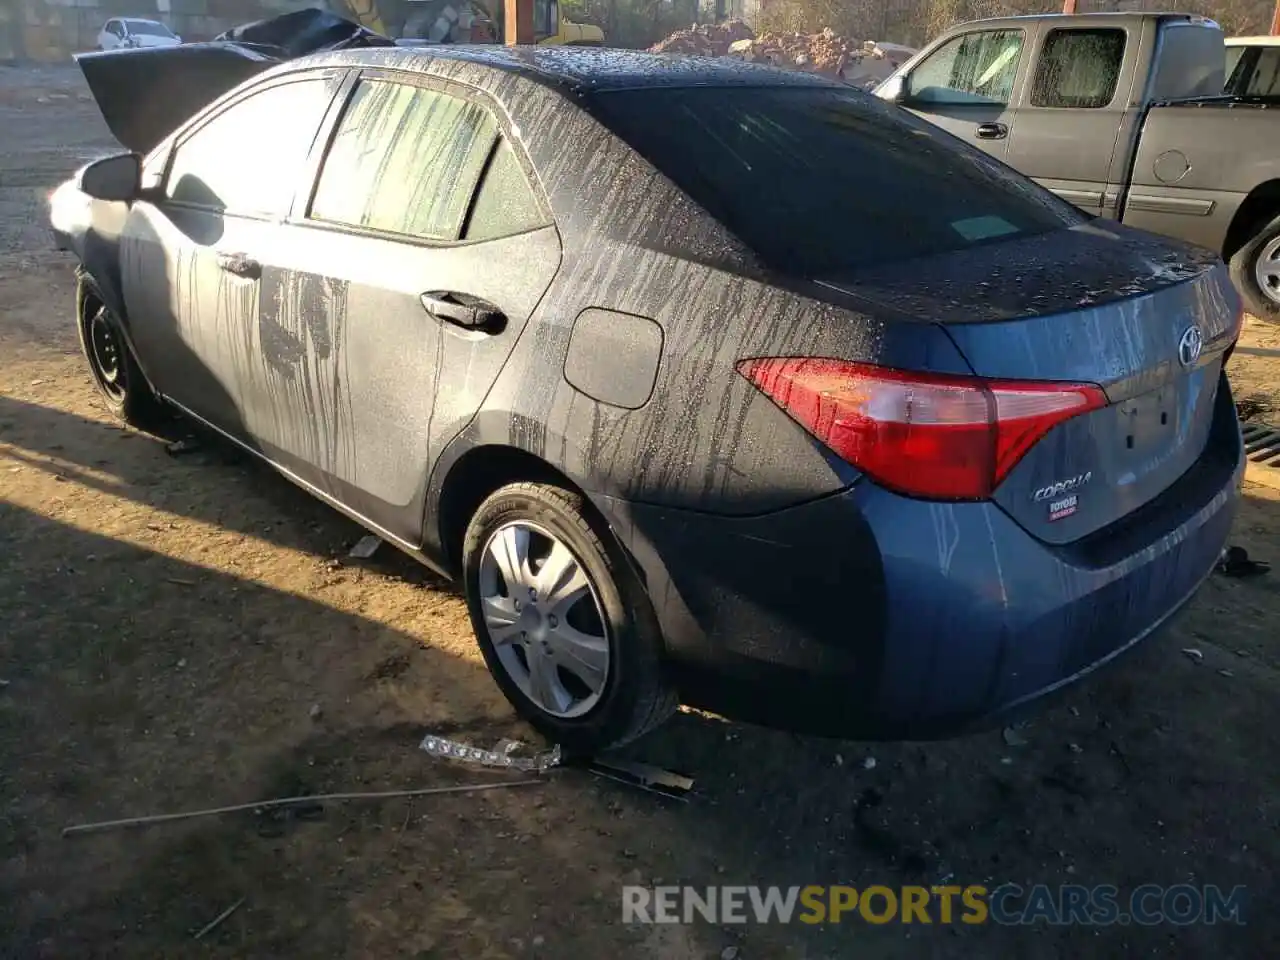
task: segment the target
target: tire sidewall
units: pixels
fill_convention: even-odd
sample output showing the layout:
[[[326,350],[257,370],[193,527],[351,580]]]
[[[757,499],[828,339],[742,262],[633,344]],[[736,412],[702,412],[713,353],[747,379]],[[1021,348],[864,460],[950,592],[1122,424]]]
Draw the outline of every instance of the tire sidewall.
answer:
[[[651,605],[610,533],[597,531],[580,512],[576,519],[556,499],[536,493],[527,484],[501,489],[482,504],[469,525],[463,546],[463,579],[470,617],[483,657],[497,684],[525,720],[572,755],[590,753],[598,746],[625,736],[637,711],[638,695],[643,693],[657,659],[657,629]],[[519,519],[544,527],[571,549],[590,579],[602,608],[610,643],[609,675],[599,703],[586,716],[567,720],[551,717],[534,704],[519,688],[500,661],[484,621],[479,592],[479,569],[485,546],[498,527]]]
[[[77,283],[76,304],[77,327],[82,352],[89,367],[91,376],[101,398],[113,413],[122,418],[126,418],[132,391],[132,370],[127,348],[123,348],[120,360],[120,373],[123,392],[120,398],[115,397],[107,390],[90,342],[91,336],[89,327],[92,319],[86,309],[88,297],[92,297],[110,313],[100,293],[88,279],[81,277]],[[114,319],[109,317],[108,321],[113,323]]]
[[[1245,298],[1245,306],[1251,314],[1272,323],[1280,323],[1280,304],[1270,298],[1259,286],[1255,273],[1256,261],[1264,247],[1280,235],[1280,216],[1276,216],[1255,233],[1250,241],[1238,250],[1230,259],[1229,270],[1232,281]]]

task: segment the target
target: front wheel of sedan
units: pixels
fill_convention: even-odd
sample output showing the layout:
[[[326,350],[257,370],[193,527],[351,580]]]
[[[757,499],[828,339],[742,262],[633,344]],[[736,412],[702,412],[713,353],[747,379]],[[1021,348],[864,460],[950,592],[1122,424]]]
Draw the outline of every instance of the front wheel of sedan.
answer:
[[[92,282],[87,277],[81,277],[77,285],[76,306],[79,340],[95,384],[111,412],[130,425],[145,428],[154,424],[161,413],[161,404],[146,381],[132,355],[116,318]]]
[[[571,754],[588,755],[629,742],[660,725],[675,709],[676,701],[661,672],[660,635],[650,601],[615,540],[588,520],[581,496],[549,484],[517,483],[501,488],[482,503],[469,524],[463,546],[463,573],[470,616],[486,663],[506,697],[529,723]]]

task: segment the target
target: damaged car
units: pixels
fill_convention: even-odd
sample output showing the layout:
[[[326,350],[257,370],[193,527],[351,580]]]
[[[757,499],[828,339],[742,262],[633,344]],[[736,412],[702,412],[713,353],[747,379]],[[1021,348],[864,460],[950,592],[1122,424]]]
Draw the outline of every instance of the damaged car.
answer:
[[[332,24],[317,53],[235,39],[153,53],[85,55],[79,62],[123,151],[86,166],[51,198],[53,232],[79,262],[76,322],[93,378],[112,411],[140,426],[167,409],[204,425],[421,562],[460,581],[485,663],[518,713],[569,751],[593,752],[634,739],[664,721],[681,700],[732,717],[826,736],[944,738],[1023,712],[1154,634],[1194,595],[1222,552],[1238,501],[1243,455],[1224,365],[1241,329],[1241,305],[1221,261],[1206,251],[1092,217],[935,126],[834,80],[733,61],[571,48],[399,47]]]

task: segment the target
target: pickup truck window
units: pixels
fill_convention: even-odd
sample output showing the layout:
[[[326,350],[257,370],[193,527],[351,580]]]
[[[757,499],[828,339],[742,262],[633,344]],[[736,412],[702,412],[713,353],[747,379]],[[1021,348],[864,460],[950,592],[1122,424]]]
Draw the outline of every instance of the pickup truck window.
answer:
[[[1228,49],[1228,54],[1237,50],[1237,61],[1233,69],[1228,70],[1229,78],[1226,91],[1229,95],[1274,99],[1280,97],[1280,47],[1264,47],[1249,49],[1239,47]]]
[[[1019,30],[993,30],[967,33],[953,39],[938,49],[913,70],[909,82],[909,100],[921,103],[965,105],[1006,105],[1010,99],[1023,45],[1023,32]]]
[[[1036,107],[1063,108],[1103,108],[1110,104],[1114,96],[1123,61],[1126,37],[1124,29],[1052,29],[1045,40],[1031,91],[1031,104]]]

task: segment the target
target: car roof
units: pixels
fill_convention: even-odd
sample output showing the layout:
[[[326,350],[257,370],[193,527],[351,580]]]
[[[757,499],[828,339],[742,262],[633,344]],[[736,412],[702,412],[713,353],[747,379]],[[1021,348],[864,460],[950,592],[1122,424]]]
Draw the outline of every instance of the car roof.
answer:
[[[424,69],[431,61],[446,60],[461,61],[497,71],[517,73],[549,85],[574,89],[611,90],[653,87],[716,87],[739,86],[847,87],[823,76],[750,63],[729,57],[719,58],[650,53],[630,50],[576,46],[521,46],[440,44],[424,47],[381,47],[344,50],[318,55],[324,62],[412,71]],[[300,67],[312,58],[304,58],[291,63]]]

